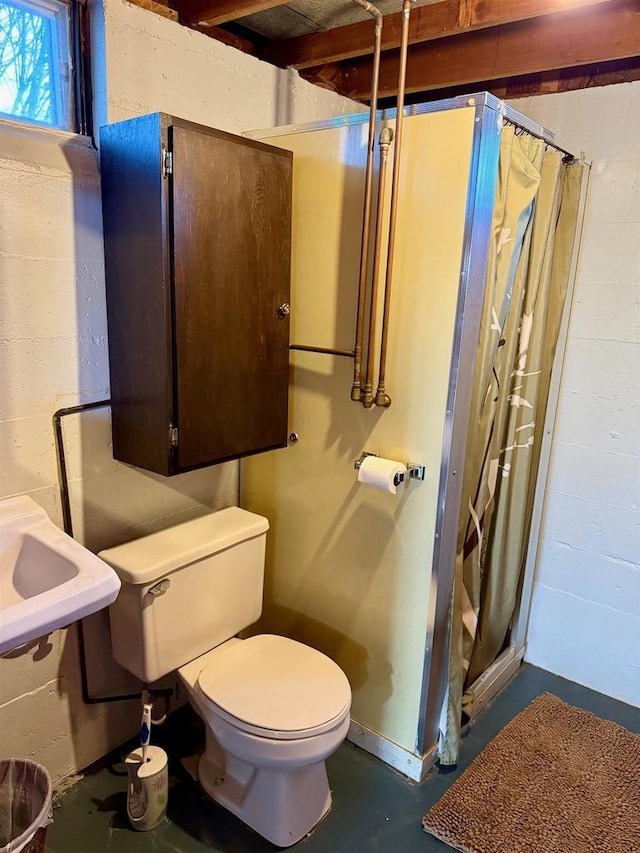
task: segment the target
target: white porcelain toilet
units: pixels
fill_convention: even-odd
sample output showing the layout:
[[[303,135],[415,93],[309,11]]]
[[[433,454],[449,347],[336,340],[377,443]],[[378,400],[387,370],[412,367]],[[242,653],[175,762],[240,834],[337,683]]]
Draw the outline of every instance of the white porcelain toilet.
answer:
[[[199,762],[199,779],[208,794],[271,842],[282,847],[297,843],[325,815],[332,803],[324,761],[345,739],[349,724],[351,690],[344,672],[324,654],[291,639],[273,635],[257,635],[243,641],[234,636],[257,620],[261,614],[266,536],[269,526],[266,518],[232,507],[99,553],[117,571],[122,583],[120,594],[110,610],[114,659],[144,682],[151,682],[176,669],[188,691],[192,705],[206,723],[206,749]]]

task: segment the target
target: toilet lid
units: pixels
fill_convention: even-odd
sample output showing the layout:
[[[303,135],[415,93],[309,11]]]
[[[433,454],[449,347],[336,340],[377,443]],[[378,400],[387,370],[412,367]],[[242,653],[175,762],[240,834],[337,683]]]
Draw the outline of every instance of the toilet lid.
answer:
[[[215,662],[202,671],[199,678],[199,686],[205,696],[229,716],[260,729],[283,732],[296,732],[317,727],[339,716],[349,707],[351,700],[351,688],[345,674],[332,660],[320,652],[288,638],[272,635],[259,635],[231,645],[216,658]]]

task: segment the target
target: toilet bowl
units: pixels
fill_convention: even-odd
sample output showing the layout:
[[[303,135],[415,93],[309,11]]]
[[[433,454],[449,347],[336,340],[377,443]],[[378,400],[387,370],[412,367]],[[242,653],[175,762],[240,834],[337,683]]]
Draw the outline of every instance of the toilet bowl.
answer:
[[[331,797],[324,761],[342,744],[348,730],[351,693],[348,681],[338,666],[323,654],[293,640],[273,635],[258,635],[245,640],[233,639],[180,668],[178,672],[206,728],[206,749],[199,762],[199,782],[210,796],[271,842],[282,847],[294,844],[308,833],[330,809]]]
[[[351,696],[350,684],[339,666],[321,652],[293,640],[276,635],[257,635],[241,641],[236,635],[257,621],[262,611],[266,536],[270,523],[264,518],[236,507],[230,507],[102,552],[100,556],[115,569],[121,580],[120,594],[110,609],[112,650],[115,660],[147,684],[177,670],[193,706],[206,724],[206,747],[199,764],[199,778],[205,792],[274,844],[285,848],[311,831],[332,804],[324,760],[337,749],[348,731]]]

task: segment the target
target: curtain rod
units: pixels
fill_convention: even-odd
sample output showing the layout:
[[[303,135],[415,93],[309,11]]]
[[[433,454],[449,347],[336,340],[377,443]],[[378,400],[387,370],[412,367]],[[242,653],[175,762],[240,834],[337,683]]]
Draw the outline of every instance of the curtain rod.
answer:
[[[522,124],[514,119],[503,113],[502,117],[505,124],[509,124],[518,130],[542,141],[547,145],[557,150],[565,155],[563,161],[567,164],[578,164],[591,165],[591,160],[586,156],[584,152],[580,152],[579,156],[558,144],[555,140],[555,135],[540,126],[540,132],[537,132],[533,129]]]

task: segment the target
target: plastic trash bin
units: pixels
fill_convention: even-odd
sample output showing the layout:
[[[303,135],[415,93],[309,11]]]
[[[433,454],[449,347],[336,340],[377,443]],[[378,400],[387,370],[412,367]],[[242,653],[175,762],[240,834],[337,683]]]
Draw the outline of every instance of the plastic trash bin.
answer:
[[[52,822],[52,783],[48,772],[43,766],[25,759],[0,759],[0,853],[42,853],[45,848],[46,827]]]

